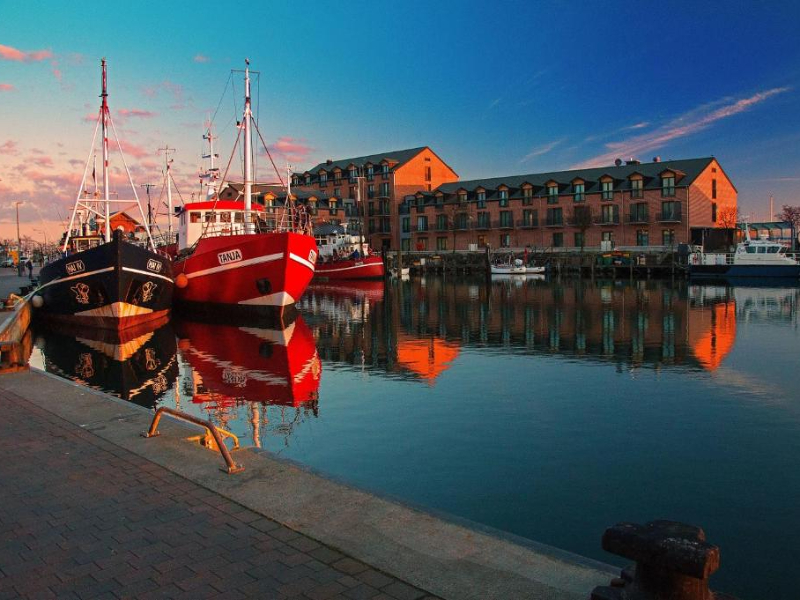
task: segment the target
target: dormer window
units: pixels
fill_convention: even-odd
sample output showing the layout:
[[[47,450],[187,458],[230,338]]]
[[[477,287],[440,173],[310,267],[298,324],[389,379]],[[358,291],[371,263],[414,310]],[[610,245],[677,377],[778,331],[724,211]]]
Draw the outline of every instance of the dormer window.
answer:
[[[498,190],[499,198],[499,207],[508,207],[508,189],[504,188]]]
[[[458,199],[459,203],[466,203],[467,201],[467,192],[465,191],[459,191],[458,194]]]
[[[643,198],[643,179],[639,178],[631,180],[630,185],[631,183],[631,198]]]
[[[384,179],[388,179],[389,175],[389,165],[387,164],[383,164],[382,167],[382,176]]]
[[[374,177],[374,169],[373,165],[369,164],[371,165],[367,165],[366,170],[366,177],[368,181],[372,181]]]
[[[486,204],[486,192],[483,190],[476,191],[477,208],[481,209],[485,208]]]
[[[662,197],[675,197],[675,175],[671,173],[667,173],[662,176]]]
[[[613,200],[613,179],[607,179],[601,180],[601,200]]]
[[[320,186],[324,188],[327,184],[327,172],[323,171],[321,171],[319,175]]]
[[[522,203],[526,206],[532,204],[533,194],[533,188],[529,185],[525,185],[522,189],[522,195],[523,199]]]
[[[574,202],[578,203],[585,201],[585,186],[584,182],[574,183]]]
[[[337,169],[335,170],[334,171],[334,183],[338,184],[341,180],[341,170]]]
[[[559,192],[557,183],[549,183],[547,186],[547,204],[558,204],[558,193]]]
[[[351,183],[354,183],[358,174],[357,168],[356,167],[352,167],[349,171],[349,178]]]

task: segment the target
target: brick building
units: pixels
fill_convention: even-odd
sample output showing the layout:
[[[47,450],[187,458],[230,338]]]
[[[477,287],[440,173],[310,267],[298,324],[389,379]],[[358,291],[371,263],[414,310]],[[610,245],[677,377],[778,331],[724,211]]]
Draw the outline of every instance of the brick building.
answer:
[[[336,218],[338,211],[347,205],[354,206],[354,200],[359,196],[366,202],[369,217],[367,232],[370,244],[375,248],[397,248],[401,236],[397,226],[400,207],[406,197],[420,191],[427,192],[458,179],[458,175],[428,147],[394,151],[338,160],[329,160],[319,164],[307,171],[293,174],[293,188],[314,195],[322,200],[318,208],[319,220],[329,217]]]
[[[624,247],[674,246],[681,243],[697,242],[708,229],[735,226],[737,191],[715,158],[704,158],[645,163],[633,160],[607,167],[522,175],[446,183],[430,191],[422,190],[406,198],[400,210],[402,244],[404,249],[431,250],[465,249],[485,246],[519,248],[528,246],[541,248]]]

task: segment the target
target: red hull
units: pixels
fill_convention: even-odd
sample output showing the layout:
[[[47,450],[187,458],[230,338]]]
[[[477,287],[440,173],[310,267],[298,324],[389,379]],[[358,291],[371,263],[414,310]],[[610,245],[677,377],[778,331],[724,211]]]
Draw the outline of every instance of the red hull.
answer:
[[[186,258],[173,262],[173,273],[176,278],[182,274],[186,276],[186,287],[175,286],[176,302],[209,305],[235,305],[240,308],[283,307],[294,304],[304,292],[313,275],[317,250],[313,236],[284,232],[280,233],[247,234],[204,238],[199,241],[194,252]]]
[[[316,275],[317,279],[338,280],[373,279],[384,278],[384,267],[382,258],[379,256],[369,256],[362,259],[353,259],[339,260],[334,262],[317,264],[316,269]]]

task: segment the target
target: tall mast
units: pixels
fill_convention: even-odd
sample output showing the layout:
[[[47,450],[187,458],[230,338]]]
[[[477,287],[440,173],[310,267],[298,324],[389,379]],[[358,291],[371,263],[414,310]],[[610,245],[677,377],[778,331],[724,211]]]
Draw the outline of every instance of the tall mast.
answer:
[[[168,211],[168,239],[171,240],[173,229],[173,209],[171,185],[171,165],[173,160],[169,158],[170,153],[174,153],[175,149],[169,147],[167,143],[164,148],[160,148],[159,151],[164,151],[165,161],[165,170]]]
[[[107,90],[107,71],[105,58],[101,60],[102,70],[102,91],[101,96],[102,100],[101,111],[102,139],[103,167],[103,188],[105,208],[105,241],[110,243],[111,237],[110,214],[109,181],[109,175],[108,126],[109,112],[107,100],[108,95]]]
[[[249,59],[246,59],[245,80],[245,98],[244,121],[244,209],[245,233],[253,233],[253,226],[251,218],[252,187],[251,158],[251,107],[250,88]]]
[[[214,159],[220,156],[214,152],[214,140],[216,136],[213,135],[210,118],[207,125],[207,130],[203,137],[208,143],[208,152],[201,155],[201,159],[210,159],[210,166],[200,175],[201,185],[201,192],[204,181],[206,186],[206,200],[213,200],[216,193],[216,182],[218,174]]]

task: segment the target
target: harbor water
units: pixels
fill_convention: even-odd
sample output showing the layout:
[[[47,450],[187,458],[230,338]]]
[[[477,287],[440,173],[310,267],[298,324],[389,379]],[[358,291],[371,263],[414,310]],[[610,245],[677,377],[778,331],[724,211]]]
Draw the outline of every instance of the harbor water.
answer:
[[[777,285],[746,286],[662,281],[548,281],[532,278],[496,280],[430,277],[399,281],[312,285],[299,304],[299,316],[285,329],[254,322],[210,323],[176,318],[156,331],[136,331],[124,340],[110,340],[84,332],[35,330],[34,366],[149,407],[173,406],[210,420],[239,436],[243,445],[257,446],[352,484],[409,503],[614,564],[626,564],[600,549],[602,530],[615,522],[672,519],[704,526],[709,540],[721,547],[722,568],[711,580],[714,588],[745,598],[795,598],[800,581],[795,547],[800,525],[800,398],[797,383],[800,288]]]

